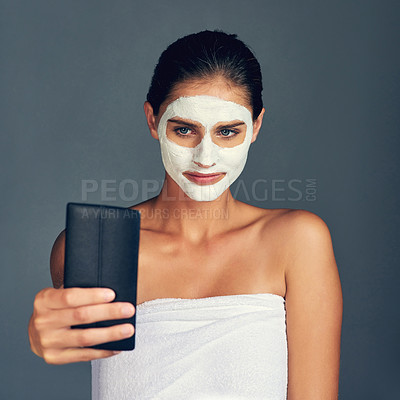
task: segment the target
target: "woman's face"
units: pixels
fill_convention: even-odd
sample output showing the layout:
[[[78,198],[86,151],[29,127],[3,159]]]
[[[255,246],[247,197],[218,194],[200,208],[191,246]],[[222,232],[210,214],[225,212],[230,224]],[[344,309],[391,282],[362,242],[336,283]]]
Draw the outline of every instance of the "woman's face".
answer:
[[[212,201],[219,197],[237,178],[244,168],[250,143],[254,141],[261,125],[262,116],[253,124],[251,107],[248,102],[247,93],[241,88],[230,86],[223,78],[214,80],[192,81],[176,85],[169,97],[161,106],[159,114],[154,120],[161,149],[162,159],[167,173],[191,199],[198,201]]]

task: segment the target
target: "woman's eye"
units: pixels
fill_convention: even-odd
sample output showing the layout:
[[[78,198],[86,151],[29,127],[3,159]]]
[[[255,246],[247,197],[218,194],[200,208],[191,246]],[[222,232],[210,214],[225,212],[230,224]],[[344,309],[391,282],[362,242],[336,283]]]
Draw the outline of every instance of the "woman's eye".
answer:
[[[222,129],[221,131],[220,129],[220,134],[224,137],[229,137],[227,138],[233,137],[239,133],[239,132],[229,129]]]
[[[190,129],[186,127],[180,127],[176,129],[175,128],[175,132],[179,135],[183,135],[184,136],[189,135],[187,134],[191,132],[191,129]]]

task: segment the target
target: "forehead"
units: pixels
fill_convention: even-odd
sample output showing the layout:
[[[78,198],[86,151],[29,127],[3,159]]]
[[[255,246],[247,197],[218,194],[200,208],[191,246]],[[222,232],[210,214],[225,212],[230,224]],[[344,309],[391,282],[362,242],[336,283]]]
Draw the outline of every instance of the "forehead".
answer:
[[[175,84],[167,97],[161,105],[158,113],[157,120],[159,120],[169,104],[180,97],[190,97],[202,95],[212,96],[244,106],[252,113],[252,108],[249,94],[245,88],[234,84],[230,81],[221,76],[215,76],[211,78],[190,79]]]
[[[197,96],[184,96],[175,100],[168,105],[163,115],[163,119],[170,119],[174,117],[179,117],[185,119],[189,119],[193,121],[197,121],[205,125],[213,125],[221,121],[228,121],[239,120],[244,122],[248,125],[252,123],[250,111],[242,105],[213,96],[203,95],[199,95]]]

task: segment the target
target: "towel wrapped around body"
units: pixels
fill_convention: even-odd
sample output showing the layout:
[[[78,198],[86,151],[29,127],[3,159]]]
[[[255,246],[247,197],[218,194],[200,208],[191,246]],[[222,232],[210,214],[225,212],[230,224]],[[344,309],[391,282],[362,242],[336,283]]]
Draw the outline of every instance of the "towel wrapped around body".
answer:
[[[281,296],[269,293],[257,293],[209,297],[193,299],[169,298],[155,299],[137,305],[135,349],[107,358],[92,361],[92,400],[145,400],[149,399],[194,400],[237,400],[242,399],[285,400],[287,393],[287,344],[285,299]]]

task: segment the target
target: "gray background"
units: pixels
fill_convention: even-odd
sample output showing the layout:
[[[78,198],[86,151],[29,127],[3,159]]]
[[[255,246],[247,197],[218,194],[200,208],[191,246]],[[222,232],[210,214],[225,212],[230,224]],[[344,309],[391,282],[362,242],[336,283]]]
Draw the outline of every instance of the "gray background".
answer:
[[[65,204],[70,200],[128,206],[154,195],[143,184],[161,183],[163,172],[158,144],[148,133],[142,107],[156,61],[167,45],[185,34],[217,28],[236,34],[253,49],[262,66],[266,114],[259,139],[252,146],[246,168],[234,189],[239,199],[266,208],[303,208],[320,215],[330,227],[344,295],[344,311],[339,399],[391,399],[400,395],[398,384],[399,370],[398,266],[399,212],[397,200],[399,180],[398,164],[399,78],[398,30],[399,8],[397,1],[200,1],[196,2],[178,1],[0,1],[1,185],[1,263],[0,292],[2,349],[0,381],[0,399],[90,399],[90,363],[80,363],[63,366],[50,366],[30,351],[27,332],[34,296],[42,288],[50,286],[49,255],[54,239],[65,225]],[[306,179],[316,179],[316,199],[306,199]],[[84,198],[82,180],[92,180],[101,187]],[[132,181],[138,183],[139,192],[132,191]],[[291,181],[300,193],[290,189]],[[103,183],[110,191],[100,190]]]

